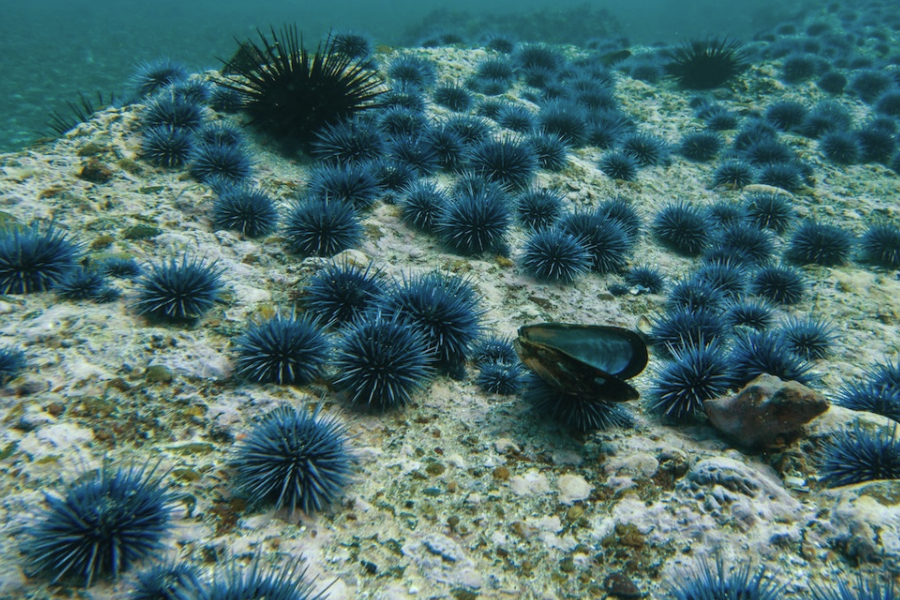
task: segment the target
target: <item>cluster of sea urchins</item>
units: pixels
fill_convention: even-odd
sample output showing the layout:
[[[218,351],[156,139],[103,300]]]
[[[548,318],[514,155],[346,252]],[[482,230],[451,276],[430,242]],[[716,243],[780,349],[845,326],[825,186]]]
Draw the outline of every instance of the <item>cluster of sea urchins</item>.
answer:
[[[840,225],[813,217],[798,223],[789,193],[815,183],[812,168],[792,146],[791,135],[815,139],[820,157],[838,167],[879,162],[900,172],[896,138],[900,101],[895,79],[882,63],[815,59],[840,53],[839,35],[800,42],[789,34],[762,35],[752,50],[726,38],[697,39],[661,52],[634,56],[615,67],[645,82],[669,76],[680,89],[706,90],[727,85],[743,73],[754,55],[781,61],[779,78],[790,87],[811,80],[826,95],[852,94],[871,110],[861,123],[839,102],[787,100],[771,103],[760,116],[746,117],[708,96],[692,99],[695,118],[704,128],[670,144],[636,124],[615,97],[615,73],[602,61],[571,61],[551,47],[490,41],[496,52],[480,62],[465,82],[439,81],[434,63],[412,52],[399,55],[386,69],[387,87],[364,36],[333,35],[310,54],[293,26],[243,43],[216,85],[168,61],[144,65],[137,77],[141,157],[160,169],[183,169],[217,195],[210,215],[213,226],[253,239],[281,230],[288,250],[296,255],[329,257],[363,242],[361,215],[382,198],[396,201],[404,223],[434,237],[448,250],[464,255],[508,254],[509,229],[519,224],[528,234],[518,256],[523,271],[543,283],[570,284],[586,273],[623,274],[628,292],[663,294],[666,280],[654,267],[629,266],[643,223],[629,202],[615,198],[589,210],[571,211],[553,190],[534,187],[537,173],[563,171],[571,153],[586,146],[604,150],[596,169],[613,181],[634,183],[644,169],[663,168],[679,157],[699,166],[723,158],[711,173],[713,186],[738,190],[756,182],[779,190],[748,193],[741,204],[700,206],[682,200],[663,204],[649,227],[661,247],[701,262],[690,274],[669,287],[665,311],[655,319],[651,336],[665,362],[657,368],[647,406],[654,413],[680,420],[698,415],[705,401],[765,373],[810,384],[812,363],[829,355],[835,324],[817,317],[781,317],[780,310],[800,303],[810,286],[806,266],[833,267],[852,259],[889,270],[900,266],[900,229],[891,222],[873,222],[859,239]],[[505,338],[483,338],[479,297],[470,280],[433,271],[390,282],[372,267],[338,262],[325,267],[307,283],[302,311],[282,312],[251,325],[236,342],[236,375],[247,383],[305,385],[325,378],[350,404],[383,410],[406,406],[437,372],[461,379],[468,360],[479,368],[478,385],[488,393],[515,394],[523,388],[522,370]],[[26,529],[22,549],[30,573],[91,585],[98,577],[118,575],[158,551],[171,529],[176,493],[156,466],[102,464],[51,496]],[[356,462],[344,424],[316,410],[279,406],[264,415],[236,446],[231,462],[237,491],[254,505],[315,513],[340,498]],[[52,291],[65,300],[115,301],[120,291],[108,278],[135,278],[143,271],[133,260],[111,259],[95,265],[83,260],[84,248],[55,225],[32,224],[0,233],[0,292],[16,295]],[[189,254],[158,260],[145,270],[130,308],[153,322],[192,326],[223,299],[222,267]],[[306,597],[311,589],[296,561],[279,568],[263,567],[257,558],[247,570],[231,566],[205,582],[192,567],[160,564],[139,576],[134,593],[152,597]],[[895,429],[872,432],[859,424],[834,438],[824,452],[821,479],[831,487],[900,476],[900,452]],[[254,162],[239,126],[210,118],[210,113],[245,112],[251,125],[288,152],[303,150],[316,158],[307,187],[285,215],[254,179]],[[524,392],[540,411],[582,430],[633,422],[619,405],[589,401],[554,377],[530,377]],[[686,573],[670,590],[675,599],[724,595],[777,598],[783,587],[744,564],[728,572],[719,559]],[[895,364],[887,363],[839,392],[838,404],[899,419],[900,381]],[[816,600],[884,592],[893,598],[893,587],[861,581],[813,590]],[[22,350],[0,347],[0,385],[17,376],[27,365]],[[524,84],[534,105],[496,98]],[[445,190],[429,178],[440,172],[457,181]],[[438,120],[425,109],[430,101],[452,114]],[[94,108],[85,100],[75,111],[87,118]]]

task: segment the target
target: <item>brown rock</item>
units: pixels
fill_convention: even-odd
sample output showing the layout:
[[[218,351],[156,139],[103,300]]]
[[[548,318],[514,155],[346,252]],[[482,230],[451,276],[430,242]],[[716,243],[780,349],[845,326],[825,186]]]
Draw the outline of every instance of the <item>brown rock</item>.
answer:
[[[604,579],[604,588],[609,595],[628,600],[640,598],[644,595],[634,582],[624,573],[619,572],[611,574]]]
[[[102,164],[98,159],[92,158],[85,163],[79,173],[79,177],[84,180],[92,183],[103,184],[107,183],[113,177],[113,173],[106,165]]]
[[[723,434],[745,447],[760,448],[779,446],[802,426],[829,408],[828,402],[820,393],[794,381],[785,382],[775,376],[763,374],[752,381],[735,395],[706,401],[704,407],[712,425]]]

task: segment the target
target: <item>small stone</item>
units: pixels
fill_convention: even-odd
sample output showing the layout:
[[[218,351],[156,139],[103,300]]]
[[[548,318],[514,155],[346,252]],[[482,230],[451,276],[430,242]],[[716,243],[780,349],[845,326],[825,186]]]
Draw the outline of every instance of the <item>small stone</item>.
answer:
[[[445,472],[446,468],[442,463],[436,461],[432,461],[427,464],[425,469],[428,474],[432,476],[439,476]]]
[[[161,234],[162,230],[154,226],[147,224],[137,224],[130,227],[124,232],[124,238],[130,240],[140,240],[151,239]]]
[[[752,381],[735,395],[706,401],[704,407],[712,425],[722,433],[744,447],[753,448],[763,448],[784,445],[785,437],[798,431],[800,427],[827,410],[829,405],[826,399],[819,393],[797,382],[791,381],[785,382],[775,376],[763,374]]]
[[[510,452],[520,452],[519,446],[512,440],[508,438],[500,438],[494,441],[494,448],[498,453],[503,454]]]
[[[105,165],[98,160],[92,159],[86,162],[79,173],[79,177],[84,180],[92,183],[103,184],[107,183],[113,176],[113,172]]]
[[[173,373],[166,365],[152,365],[147,368],[145,374],[145,381],[148,383],[170,383],[173,379]]]
[[[495,480],[502,481],[506,481],[510,478],[510,473],[509,469],[505,466],[499,466],[493,470],[492,475]]]
[[[536,469],[530,469],[522,475],[518,475],[510,478],[509,483],[509,489],[515,494],[521,496],[534,496],[550,492],[550,485],[547,477]]]
[[[604,588],[608,594],[619,598],[628,599],[636,599],[642,597],[643,593],[631,579],[621,572],[611,574],[604,579]]]
[[[561,475],[556,483],[559,490],[559,502],[565,505],[570,505],[577,501],[585,500],[590,497],[592,489],[590,485],[584,478],[579,475]]]

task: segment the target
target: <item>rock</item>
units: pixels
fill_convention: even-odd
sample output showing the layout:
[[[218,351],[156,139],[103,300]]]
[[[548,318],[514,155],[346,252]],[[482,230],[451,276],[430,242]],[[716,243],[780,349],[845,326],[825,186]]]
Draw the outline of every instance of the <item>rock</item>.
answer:
[[[111,180],[113,176],[112,172],[106,165],[102,164],[98,159],[92,158],[83,165],[78,175],[82,179],[91,183],[104,184]]]
[[[843,556],[850,560],[864,562],[881,562],[894,565],[900,563],[900,480],[884,480],[869,482],[826,491],[823,495],[834,502],[821,525],[830,546],[838,549]]]
[[[604,581],[604,588],[609,595],[625,599],[632,599],[641,598],[643,595],[641,591],[633,581],[625,573],[619,572],[608,575]]]
[[[574,475],[569,474],[560,476],[557,482],[557,486],[559,491],[559,502],[565,505],[570,505],[578,501],[583,501],[590,497],[592,487],[584,478],[579,475]]]
[[[799,383],[792,381],[785,382],[775,376],[763,374],[752,381],[735,395],[706,401],[704,407],[712,425],[719,431],[742,446],[750,448],[763,448],[784,445],[784,438],[797,431],[800,427],[828,409],[828,402],[821,394]]]
[[[532,468],[522,475],[512,477],[509,481],[510,490],[517,495],[522,496],[533,496],[550,492],[550,486],[547,477],[536,469]]]

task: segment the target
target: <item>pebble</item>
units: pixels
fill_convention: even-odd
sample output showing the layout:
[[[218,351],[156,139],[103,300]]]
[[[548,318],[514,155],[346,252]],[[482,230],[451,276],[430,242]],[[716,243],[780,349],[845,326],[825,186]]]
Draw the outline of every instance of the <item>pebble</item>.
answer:
[[[559,491],[559,502],[565,505],[570,505],[578,501],[583,501],[590,497],[591,492],[593,488],[582,476],[567,474],[559,477],[557,482],[557,486]]]
[[[629,599],[634,599],[642,597],[644,595],[634,582],[624,573],[613,573],[607,576],[604,581],[604,588],[607,593],[618,598]]]
[[[539,472],[537,469],[530,469],[524,474],[510,478],[509,483],[510,490],[514,493],[521,496],[529,496],[547,493],[551,490],[547,477]]]

